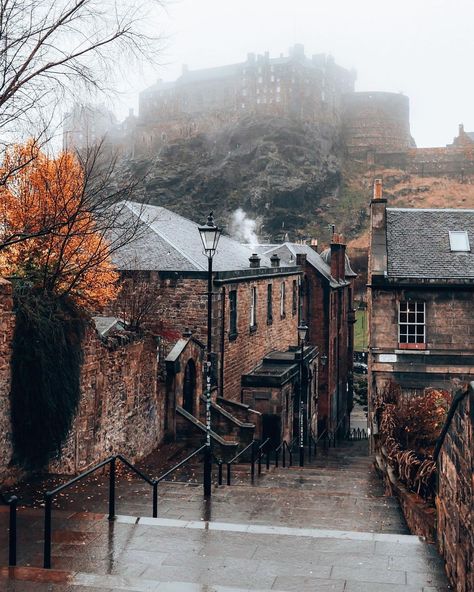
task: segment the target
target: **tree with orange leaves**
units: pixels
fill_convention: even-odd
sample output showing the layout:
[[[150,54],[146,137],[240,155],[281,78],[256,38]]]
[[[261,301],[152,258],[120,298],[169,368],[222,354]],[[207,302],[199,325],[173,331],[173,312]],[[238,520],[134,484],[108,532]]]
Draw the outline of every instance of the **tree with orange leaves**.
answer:
[[[35,290],[59,297],[70,296],[78,305],[96,310],[115,296],[117,276],[110,261],[111,253],[131,240],[139,230],[136,226],[122,226],[121,221],[122,200],[131,192],[129,184],[121,190],[110,190],[110,166],[99,161],[98,151],[81,162],[71,153],[62,153],[56,157],[48,157],[31,142],[13,147],[6,155],[0,173],[10,171],[7,182],[0,187],[0,275],[22,279]]]

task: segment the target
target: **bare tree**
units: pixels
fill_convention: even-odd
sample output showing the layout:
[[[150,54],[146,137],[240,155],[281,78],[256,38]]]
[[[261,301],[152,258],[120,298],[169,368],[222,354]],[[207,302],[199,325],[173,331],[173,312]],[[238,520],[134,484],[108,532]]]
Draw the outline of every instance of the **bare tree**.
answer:
[[[41,118],[43,125],[50,120],[52,108],[57,104],[57,100],[72,90],[76,97],[80,86],[89,90],[107,90],[115,72],[119,69],[123,58],[156,59],[159,46],[157,37],[146,33],[150,28],[148,23],[150,6],[163,4],[158,0],[148,2],[133,0],[54,0],[47,2],[40,0],[0,0],[0,130],[10,132],[13,126],[17,131],[20,124],[31,124]]]
[[[153,316],[158,312],[160,301],[160,291],[157,283],[151,280],[150,276],[150,272],[136,271],[121,274],[120,289],[118,296],[113,305],[113,311],[115,315],[123,320],[130,329],[137,331],[149,322],[153,320]]]

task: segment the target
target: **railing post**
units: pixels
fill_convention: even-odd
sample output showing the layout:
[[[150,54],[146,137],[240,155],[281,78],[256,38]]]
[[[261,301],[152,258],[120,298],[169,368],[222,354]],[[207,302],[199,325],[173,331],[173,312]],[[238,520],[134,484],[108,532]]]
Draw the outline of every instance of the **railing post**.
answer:
[[[231,464],[229,461],[227,464],[227,485],[230,486],[231,484]]]
[[[277,449],[275,449],[275,467],[278,468],[279,464],[279,450]]]
[[[257,455],[258,453],[258,473],[259,477],[261,475],[262,461],[262,452],[259,448]]]
[[[44,563],[43,565],[45,569],[51,569],[51,546],[52,526],[51,522],[52,506],[52,498],[48,491],[45,495],[45,508],[44,531]]]
[[[158,517],[158,481],[155,480],[153,483],[153,517],[156,518]]]
[[[251,452],[251,479],[253,480],[255,476],[255,441],[252,441]]]
[[[282,462],[283,468],[286,468],[286,441],[283,445],[282,450]]]
[[[115,461],[115,457],[113,457],[110,462],[109,481],[109,512],[108,519],[112,521],[115,517]]]
[[[289,449],[289,465],[287,466],[291,467],[293,463],[293,455],[291,449]]]
[[[17,496],[13,496],[8,500],[9,506],[9,566],[16,566],[16,562],[17,530],[17,514]]]
[[[218,485],[222,486],[223,476],[223,464],[222,460],[219,460],[218,463]]]
[[[266,456],[266,470],[268,471],[270,467],[270,450],[267,449]]]

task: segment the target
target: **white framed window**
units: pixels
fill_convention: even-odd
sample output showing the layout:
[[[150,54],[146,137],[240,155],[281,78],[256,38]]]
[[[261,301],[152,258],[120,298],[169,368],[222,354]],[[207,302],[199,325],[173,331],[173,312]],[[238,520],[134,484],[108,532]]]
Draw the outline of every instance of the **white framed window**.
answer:
[[[399,304],[399,316],[398,320],[399,330],[399,344],[426,344],[426,309],[425,302],[421,301],[401,301]]]
[[[458,252],[470,252],[470,247],[468,233],[465,231],[449,231],[449,235],[450,247],[451,251]]]
[[[250,310],[250,326],[251,328],[256,327],[256,321],[257,299],[257,291],[256,287],[252,287],[251,289]]]

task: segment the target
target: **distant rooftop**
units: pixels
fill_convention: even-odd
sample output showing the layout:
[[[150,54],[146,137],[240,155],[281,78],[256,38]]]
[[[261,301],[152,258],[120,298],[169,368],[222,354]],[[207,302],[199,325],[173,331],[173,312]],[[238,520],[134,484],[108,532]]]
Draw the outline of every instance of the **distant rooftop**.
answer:
[[[460,233],[467,238],[463,245],[474,245],[474,209],[425,209],[387,208],[387,261],[389,277],[429,279],[474,279],[474,253],[468,249],[459,250],[451,248],[458,243],[453,243],[452,234],[450,239],[450,233]]]

